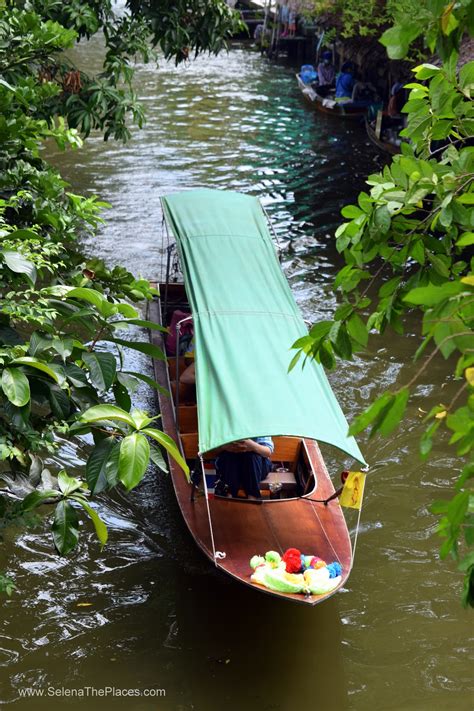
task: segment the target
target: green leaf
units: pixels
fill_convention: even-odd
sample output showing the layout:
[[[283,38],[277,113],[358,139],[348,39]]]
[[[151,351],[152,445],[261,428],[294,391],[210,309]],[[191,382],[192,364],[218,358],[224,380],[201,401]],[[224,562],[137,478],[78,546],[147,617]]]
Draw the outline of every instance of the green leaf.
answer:
[[[67,378],[71,384],[78,388],[88,387],[89,383],[86,375],[83,370],[73,363],[66,363],[64,366],[65,373]]]
[[[474,192],[468,192],[470,193],[465,193],[461,195],[456,198],[457,202],[464,204],[473,205],[474,203]]]
[[[390,228],[391,222],[391,216],[387,206],[383,205],[376,209],[375,213],[374,222],[375,226],[380,230],[382,234],[386,234]]]
[[[352,345],[347,333],[346,325],[340,321],[335,321],[329,333],[329,338],[337,355],[346,359],[350,359],[352,355]]]
[[[393,394],[386,392],[379,398],[368,408],[362,413],[355,420],[350,426],[348,434],[351,435],[357,435],[369,426],[393,398]]]
[[[51,489],[52,490],[44,490],[40,491],[36,490],[27,495],[23,500],[21,504],[21,510],[24,512],[30,511],[43,503],[49,499],[55,499],[60,495],[59,491]]]
[[[21,407],[28,403],[30,399],[30,388],[28,379],[19,368],[5,368],[2,373],[1,383],[2,389],[9,401],[14,405],[18,407]]]
[[[104,308],[104,302],[108,303],[102,294],[95,290],[82,287],[78,287],[60,286],[61,291],[56,294],[68,298],[74,298],[79,300],[83,300],[91,304],[101,313]],[[51,294],[54,286],[47,291]]]
[[[460,70],[459,75],[459,83],[461,88],[465,94],[470,98],[474,92],[474,61],[470,61],[463,66]]]
[[[383,298],[389,296],[394,293],[397,288],[401,282],[402,277],[398,276],[400,277],[395,277],[383,284],[379,290],[379,296]]]
[[[326,341],[321,344],[317,353],[318,360],[326,369],[330,370],[334,368],[336,364],[336,361],[333,353],[333,349],[331,343]]]
[[[168,473],[169,470],[161,452],[157,447],[151,446],[150,449],[150,459],[159,469],[165,473]]]
[[[120,448],[119,442],[113,437],[106,437],[95,446],[90,455],[87,461],[85,474],[87,483],[90,489],[92,494],[97,494],[106,489],[110,486],[110,481],[116,480],[118,459],[118,452]],[[116,472],[110,471],[116,467]]]
[[[423,266],[426,260],[425,251],[423,242],[421,239],[413,243],[410,249],[410,256],[421,265]]]
[[[416,78],[420,80],[424,80],[432,77],[436,75],[441,69],[433,64],[425,63],[416,67],[412,70],[415,74]]]
[[[56,548],[61,555],[66,555],[72,551],[78,543],[79,537],[79,520],[75,510],[68,501],[62,500],[57,505],[55,511],[54,519],[52,527],[53,540]]]
[[[91,423],[102,421],[116,421],[123,422],[129,425],[135,430],[135,424],[133,419],[128,412],[118,407],[111,405],[98,405],[88,409],[88,410],[81,414],[80,420],[84,422]]]
[[[440,256],[429,253],[428,258],[437,273],[441,276],[447,279],[450,277],[450,273],[449,269],[442,256]],[[447,257],[444,258],[448,261]]]
[[[396,394],[392,401],[384,408],[375,422],[371,431],[371,436],[377,432],[384,436],[388,436],[398,425],[404,414],[409,397],[411,391],[407,388],[403,388],[400,392]]]
[[[410,44],[423,32],[422,27],[413,21],[410,25],[397,25],[385,31],[379,41],[387,48],[387,53],[391,59],[404,59],[407,54]]]
[[[54,338],[51,344],[54,350],[59,354],[63,361],[72,354],[74,347],[74,339],[70,338]]]
[[[369,335],[366,326],[358,314],[354,313],[347,321],[347,330],[349,334],[353,339],[364,347],[367,346],[368,340]]]
[[[116,372],[116,360],[113,354],[106,352],[100,352],[94,351],[92,352],[86,352],[82,354],[82,359],[89,369],[91,380],[94,386],[103,391],[108,390],[114,381]]]
[[[44,373],[50,377],[61,386],[65,382],[65,378],[58,369],[54,368],[53,365],[45,363],[35,358],[25,356],[23,357],[15,358],[12,362],[12,364],[17,364],[24,365],[38,370]]]
[[[341,211],[342,216],[349,219],[354,219],[364,215],[365,213],[358,207],[354,205],[348,205],[343,207]]]
[[[87,513],[93,523],[96,533],[97,537],[101,543],[102,547],[107,543],[108,537],[108,533],[107,528],[105,524],[98,514],[82,496],[73,496],[72,498],[80,504]]]
[[[138,372],[130,371],[123,371],[124,374],[133,376],[138,379],[141,380],[150,386],[154,388],[159,392],[165,395],[169,395],[168,390],[159,385],[155,380],[148,376]]]
[[[33,287],[37,277],[36,269],[33,263],[25,258],[19,252],[6,250],[1,252],[0,252],[3,256],[5,262],[9,268],[14,272],[24,274],[30,282]]]
[[[474,463],[469,463],[464,467],[458,480],[456,483],[456,489],[461,490],[464,486],[467,481],[474,477]]]
[[[291,360],[287,372],[290,373],[296,365],[298,362],[303,352],[300,348],[295,354]]]
[[[423,434],[420,439],[420,454],[422,459],[426,459],[431,451],[433,443],[433,436],[439,428],[441,424],[441,420],[437,420],[433,422]]]
[[[332,327],[333,323],[332,321],[320,321],[312,326],[309,332],[309,336],[315,341],[319,341],[320,340],[328,335]]]
[[[137,430],[141,430],[146,427],[150,424],[155,420],[161,417],[158,415],[153,417],[149,417],[146,412],[138,409],[134,409],[130,414],[134,421]]]
[[[466,232],[461,235],[461,236],[456,242],[456,246],[461,247],[465,247],[474,244],[474,232]]]
[[[179,465],[183,470],[189,482],[189,468],[178,449],[176,444],[173,439],[163,432],[159,430],[151,428],[147,428],[141,431],[158,442],[171,456]]]
[[[69,416],[71,412],[71,401],[67,393],[55,384],[48,385],[48,398],[52,413],[60,420],[66,420]]]
[[[127,347],[145,354],[150,356],[155,359],[160,360],[166,360],[166,357],[162,350],[156,346],[150,343],[146,342],[128,341],[123,339],[117,338],[106,338],[103,340],[115,343],[122,346]]]
[[[112,322],[112,325],[117,326],[115,325],[121,326],[119,325],[127,324],[139,326],[151,330],[156,330],[167,333],[169,329],[157,323],[150,321],[137,318],[130,318]]]
[[[117,380],[113,386],[113,391],[116,404],[121,408],[127,411],[130,411],[132,402],[129,391],[125,385],[121,382],[119,378],[119,374],[117,372]]]
[[[148,441],[144,435],[136,432],[125,437],[120,444],[120,451],[118,469],[118,477],[125,487],[129,490],[136,486],[144,476],[150,457],[150,446]]]
[[[60,489],[64,496],[68,496],[75,491],[82,488],[83,484],[80,480],[74,477],[69,477],[65,471],[61,470],[58,475],[58,484]]]
[[[410,291],[403,297],[403,301],[413,305],[424,306],[433,306],[443,301],[459,294],[465,290],[464,286],[460,281],[448,282],[439,286],[431,285],[424,287],[418,287]]]

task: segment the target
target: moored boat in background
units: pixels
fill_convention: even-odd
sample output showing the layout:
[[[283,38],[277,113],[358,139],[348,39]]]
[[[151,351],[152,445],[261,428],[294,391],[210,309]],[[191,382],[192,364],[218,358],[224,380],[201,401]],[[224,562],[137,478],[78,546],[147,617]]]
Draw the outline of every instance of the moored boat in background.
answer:
[[[297,83],[306,101],[317,110],[324,113],[342,118],[355,119],[359,119],[367,114],[367,103],[362,106],[357,102],[337,102],[334,97],[330,96],[324,97],[318,94],[316,90],[310,85],[306,84],[301,78],[299,74],[296,74]]]

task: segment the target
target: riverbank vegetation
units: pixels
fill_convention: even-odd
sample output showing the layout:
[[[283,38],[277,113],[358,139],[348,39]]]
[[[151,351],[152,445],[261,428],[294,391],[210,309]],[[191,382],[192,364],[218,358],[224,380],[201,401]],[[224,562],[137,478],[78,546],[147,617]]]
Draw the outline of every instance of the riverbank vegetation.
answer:
[[[421,342],[412,359],[417,365],[399,377],[404,382],[398,389],[383,393],[349,428],[352,435],[370,428],[370,435],[390,435],[402,421],[409,398],[414,399],[423,412],[423,398],[417,397],[416,386],[434,358],[443,357],[452,363],[452,377],[459,385],[450,402],[442,401],[424,416],[425,428],[420,440],[420,455],[423,460],[430,454],[435,436],[445,431],[460,460],[460,471],[451,500],[435,502],[431,511],[440,515],[441,557],[452,556],[464,574],[463,603],[474,606],[474,495],[470,485],[474,476],[473,448],[474,444],[474,144],[474,61],[458,66],[459,52],[463,42],[474,33],[474,7],[472,2],[449,3],[425,0],[416,12],[406,13],[403,5],[385,6],[385,19],[392,14],[396,22],[380,37],[391,59],[404,59],[411,53],[437,54],[441,62],[420,64],[413,69],[413,80],[405,85],[410,91],[404,110],[408,123],[402,132],[402,151],[382,172],[368,176],[368,190],[359,195],[357,204],[344,207],[341,214],[346,220],[336,231],[336,244],[346,263],[333,284],[342,300],[333,320],[315,324],[308,336],[297,341],[293,367],[303,354],[332,369],[337,357],[349,359],[367,345],[371,333],[405,333],[405,316],[415,309],[420,312]],[[357,4],[358,13],[367,11],[372,3]],[[353,3],[334,3],[350,11]]]
[[[51,512],[53,541],[59,553],[68,554],[78,543],[80,513],[91,521],[102,545],[107,541],[107,531],[92,502],[93,496],[120,485],[129,490],[140,482],[150,461],[165,470],[162,448],[187,469],[173,441],[157,427],[159,420],[131,407],[132,394],[140,379],[156,389],[153,379],[125,369],[122,351],[130,348],[161,360],[163,352],[148,342],[125,338],[124,330],[132,326],[159,328],[140,319],[139,305],[155,295],[149,283],[119,266],[109,270],[100,258],[85,259],[78,245],[79,236],[97,231],[105,203],[73,193],[55,169],[41,157],[45,141],[55,141],[60,148],[77,150],[91,130],[100,130],[105,138],[128,139],[131,120],[140,125],[144,117],[132,87],[134,55],[152,60],[154,47],[178,62],[202,51],[219,52],[238,21],[226,5],[214,0],[190,0],[174,3],[130,3],[119,16],[113,12],[112,3],[39,1],[30,3],[10,2],[1,4],[0,29],[0,286],[2,301],[0,320],[0,456],[4,486],[0,496],[0,526],[28,522],[39,505]],[[90,36],[102,32],[106,47],[103,70],[97,77],[88,76],[68,60],[65,51],[81,38]],[[82,476],[48,470],[48,457],[61,448],[61,441],[88,436],[91,450]],[[15,585],[11,576],[0,575],[0,588],[10,595]]]

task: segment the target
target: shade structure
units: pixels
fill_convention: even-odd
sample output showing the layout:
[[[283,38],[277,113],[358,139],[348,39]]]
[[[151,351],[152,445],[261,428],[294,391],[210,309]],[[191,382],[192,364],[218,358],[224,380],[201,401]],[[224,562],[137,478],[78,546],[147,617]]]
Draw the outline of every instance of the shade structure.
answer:
[[[199,441],[199,448],[202,453],[236,440],[259,436],[290,435],[309,438],[334,445],[365,465],[364,459],[354,438],[347,436],[348,424],[329,384],[322,365],[308,360],[303,370],[299,364],[288,374],[288,367],[292,356],[291,345],[308,332],[278,261],[264,212],[257,198],[230,191],[202,189],[173,194],[162,198],[164,214],[177,243],[187,293],[194,320]]]

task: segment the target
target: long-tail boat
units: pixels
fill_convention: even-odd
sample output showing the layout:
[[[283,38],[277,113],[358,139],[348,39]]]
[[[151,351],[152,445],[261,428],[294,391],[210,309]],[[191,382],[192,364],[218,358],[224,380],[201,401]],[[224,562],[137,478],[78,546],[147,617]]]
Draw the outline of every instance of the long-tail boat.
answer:
[[[359,119],[367,114],[368,103],[354,102],[348,101],[342,102],[336,101],[334,96],[330,95],[323,97],[311,86],[305,83],[301,78],[299,74],[296,74],[297,83],[305,100],[314,108],[320,112],[341,118],[352,119]]]
[[[152,334],[153,342],[161,347],[168,357],[154,362],[156,382],[170,394],[158,391],[163,430],[176,441],[195,476],[200,469],[202,482],[190,481],[172,458],[168,463],[180,510],[196,543],[217,567],[242,582],[274,595],[314,605],[332,594],[346,582],[352,566],[352,549],[346,522],[337,498],[327,501],[335,492],[317,442],[330,443],[364,465],[363,457],[354,438],[347,436],[348,425],[321,366],[312,360],[288,372],[292,343],[309,333],[282,271],[263,208],[256,197],[228,191],[201,189],[172,194],[162,199],[164,220],[176,242],[170,240],[166,279],[159,284],[160,294],[149,306],[149,319],[168,327],[176,323],[176,354],[170,355],[170,337],[156,330]],[[254,555],[274,551],[280,554],[290,547],[328,562],[337,561],[341,567],[337,588],[321,594],[283,592],[266,588],[251,580],[249,562]],[[262,499],[226,498],[213,493],[216,450],[233,441],[270,435],[275,445],[271,459],[275,469],[260,483]],[[187,361],[179,352],[179,337],[192,314],[194,329],[196,379],[195,394],[183,394],[179,379]],[[184,281],[173,281],[170,255],[175,248]]]

